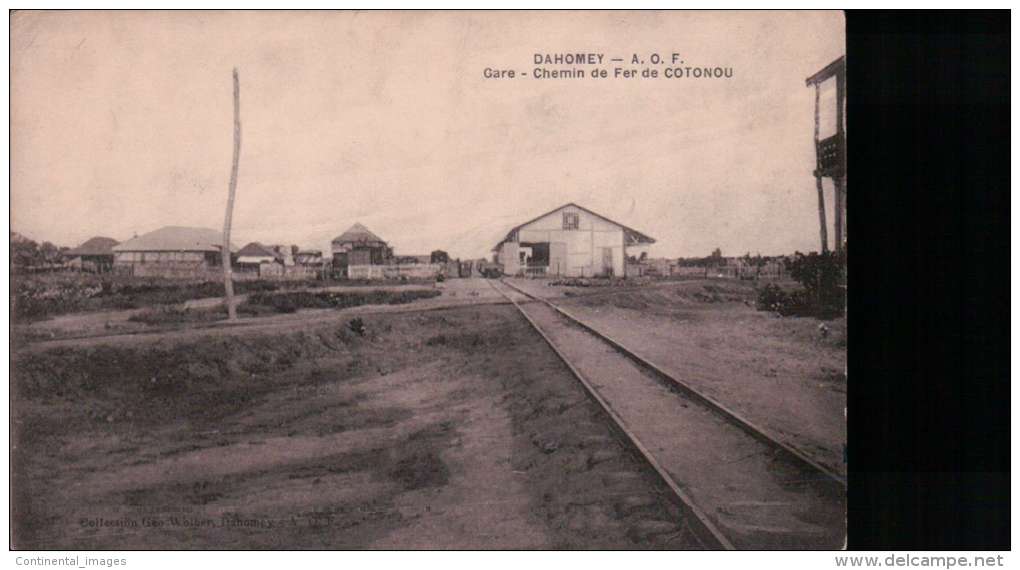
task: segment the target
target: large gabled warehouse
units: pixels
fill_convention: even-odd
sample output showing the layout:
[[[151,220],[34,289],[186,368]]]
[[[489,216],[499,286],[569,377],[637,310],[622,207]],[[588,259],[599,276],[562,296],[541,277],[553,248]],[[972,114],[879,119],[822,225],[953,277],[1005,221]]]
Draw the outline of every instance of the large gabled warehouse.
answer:
[[[654,238],[573,203],[568,203],[511,229],[493,249],[495,262],[502,264],[504,273],[511,275],[590,277],[597,276],[625,276],[627,248],[655,243]]]

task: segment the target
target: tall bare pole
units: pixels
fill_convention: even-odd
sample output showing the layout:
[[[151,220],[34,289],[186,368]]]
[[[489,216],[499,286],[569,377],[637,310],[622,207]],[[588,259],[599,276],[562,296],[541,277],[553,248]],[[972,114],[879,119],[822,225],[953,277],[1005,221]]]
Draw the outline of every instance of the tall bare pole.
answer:
[[[228,313],[228,320],[232,321],[237,319],[232,279],[230,240],[233,210],[235,200],[239,163],[239,157],[241,142],[241,134],[239,84],[238,70],[233,68],[233,97],[234,119],[233,154],[228,197],[225,216],[221,257],[224,275],[225,293],[225,301]]]
[[[837,252],[842,252],[846,236],[845,226],[846,222],[846,213],[845,209],[846,195],[845,177],[846,173],[845,153],[846,143],[844,113],[845,87],[845,71],[836,74],[836,120],[839,149],[837,166],[838,172],[833,177],[835,193],[834,199],[835,203],[834,221],[835,225],[835,242],[834,247]]]

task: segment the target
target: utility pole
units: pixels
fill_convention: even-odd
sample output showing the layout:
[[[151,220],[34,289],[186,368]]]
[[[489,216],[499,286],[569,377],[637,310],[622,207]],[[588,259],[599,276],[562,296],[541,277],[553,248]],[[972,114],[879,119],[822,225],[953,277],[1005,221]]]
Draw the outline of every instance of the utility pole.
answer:
[[[239,84],[238,70],[233,68],[233,100],[234,118],[233,141],[233,155],[229,187],[228,199],[226,208],[221,256],[224,275],[225,293],[225,301],[227,308],[229,322],[237,319],[232,279],[230,237],[237,182],[241,139]]]
[[[827,229],[825,203],[821,171],[816,166],[815,174],[817,194],[818,198],[818,208],[820,227],[821,252],[826,253],[828,249]],[[819,84],[815,83],[815,90],[814,133],[814,140],[815,148],[818,149],[820,128],[820,89]]]
[[[814,172],[818,197],[821,249],[824,254],[828,250],[827,229],[822,179],[827,176],[832,179],[834,187],[834,225],[835,241],[834,248],[836,252],[842,252],[846,238],[846,132],[844,112],[846,74],[845,56],[837,59],[815,74],[806,79],[806,85],[815,89],[814,139],[816,160]],[[836,134],[820,141],[820,83],[834,78],[836,90]]]

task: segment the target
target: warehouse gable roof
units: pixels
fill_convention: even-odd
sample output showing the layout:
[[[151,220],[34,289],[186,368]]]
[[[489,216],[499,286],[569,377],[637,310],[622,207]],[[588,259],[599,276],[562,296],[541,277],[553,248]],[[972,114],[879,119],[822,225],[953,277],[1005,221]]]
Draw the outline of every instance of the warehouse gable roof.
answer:
[[[628,245],[632,245],[651,244],[656,242],[655,239],[647,235],[572,202],[563,205],[516,226],[510,229],[502,240],[494,246],[493,251],[498,250],[503,243],[510,241],[513,234],[522,228],[545,217],[564,209],[570,207],[576,208],[601,219],[607,222],[622,228]]]
[[[204,228],[173,226],[167,226],[140,236],[133,238],[113,247],[113,251],[117,252],[140,251],[191,251],[218,252],[222,249],[223,235],[220,231]],[[236,247],[231,243],[230,250],[236,252]]]

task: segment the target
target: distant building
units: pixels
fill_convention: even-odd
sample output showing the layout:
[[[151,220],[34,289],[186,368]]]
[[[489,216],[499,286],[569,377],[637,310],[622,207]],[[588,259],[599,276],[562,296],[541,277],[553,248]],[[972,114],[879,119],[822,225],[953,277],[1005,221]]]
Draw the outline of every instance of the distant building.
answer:
[[[299,250],[294,256],[294,262],[298,265],[310,265],[318,267],[322,265],[324,260],[323,253],[321,250]]]
[[[402,265],[428,264],[433,263],[431,255],[394,255],[391,259],[393,264]]]
[[[655,243],[653,238],[573,203],[569,203],[512,228],[493,249],[495,261],[503,266],[503,271],[509,275],[594,277],[592,276],[625,276],[626,270],[627,248]]]
[[[236,263],[237,271],[248,276],[256,276],[260,278],[277,278],[283,276],[285,268],[283,258],[272,246],[265,246],[258,242],[251,242],[237,252]]]
[[[117,240],[106,237],[97,236],[86,241],[77,247],[64,252],[65,258],[70,258],[67,262],[68,266],[79,270],[97,273],[105,273],[111,271],[113,267],[115,254],[112,248],[118,244]]]
[[[264,263],[272,263],[277,262],[282,263],[282,259],[277,252],[272,249],[257,242],[251,242],[238,251],[236,260],[238,264],[247,265],[258,265]]]
[[[341,272],[345,275],[349,274],[348,270],[349,266],[361,266],[384,265],[388,263],[392,257],[392,250],[384,240],[359,223],[355,223],[353,226],[332,241],[333,271]]]
[[[223,233],[211,229],[175,226],[168,226],[131,239],[112,247],[114,254],[114,271],[137,276],[149,276],[173,278],[221,278],[221,252],[223,240]],[[236,249],[231,244],[231,253]]]
[[[297,249],[297,246],[289,245],[276,244],[265,246],[275,253],[278,261],[285,267],[289,267],[295,265],[294,257],[294,253]]]

